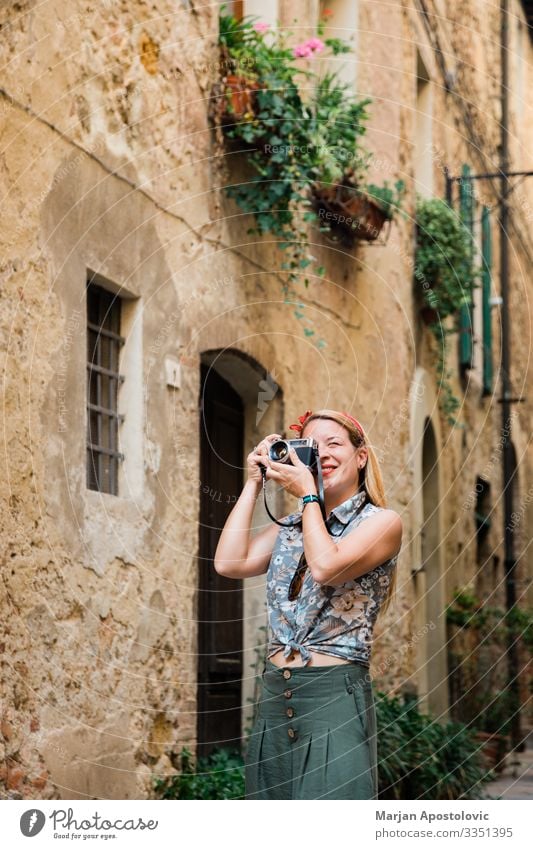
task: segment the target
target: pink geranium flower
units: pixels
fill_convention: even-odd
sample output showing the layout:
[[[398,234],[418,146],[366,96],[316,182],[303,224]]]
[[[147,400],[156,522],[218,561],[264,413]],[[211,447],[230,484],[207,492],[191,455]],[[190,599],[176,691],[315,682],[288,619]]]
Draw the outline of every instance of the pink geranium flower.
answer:
[[[315,53],[321,52],[325,48],[325,44],[319,37],[312,37],[305,42],[295,47],[293,51],[294,58],[306,58]]]
[[[264,22],[257,22],[254,26],[255,31],[261,34],[263,34],[269,30],[270,26],[268,23]]]
[[[306,58],[311,55],[312,51],[306,44],[297,45],[294,49],[293,54],[295,58]]]
[[[320,38],[316,37],[311,37],[306,43],[311,50],[315,52],[321,52],[325,48],[325,44]]]

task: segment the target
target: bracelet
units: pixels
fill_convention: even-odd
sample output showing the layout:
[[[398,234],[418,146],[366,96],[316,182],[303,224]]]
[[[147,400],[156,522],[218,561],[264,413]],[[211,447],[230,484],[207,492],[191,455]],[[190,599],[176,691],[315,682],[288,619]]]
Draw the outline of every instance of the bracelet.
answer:
[[[308,494],[299,499],[299,508],[302,513],[307,503],[308,504],[314,502],[320,503],[320,497],[316,494]]]

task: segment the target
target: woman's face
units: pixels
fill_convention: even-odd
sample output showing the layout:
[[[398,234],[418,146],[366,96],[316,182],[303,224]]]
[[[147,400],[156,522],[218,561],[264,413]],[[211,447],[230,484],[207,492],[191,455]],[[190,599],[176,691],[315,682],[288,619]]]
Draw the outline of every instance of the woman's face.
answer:
[[[322,469],[324,485],[324,491],[331,495],[334,491],[340,494],[355,492],[358,486],[360,469],[365,466],[368,455],[366,447],[355,448],[350,439],[348,431],[341,425],[334,421],[325,419],[318,419],[310,422],[305,427],[301,437],[312,438],[317,442]]]

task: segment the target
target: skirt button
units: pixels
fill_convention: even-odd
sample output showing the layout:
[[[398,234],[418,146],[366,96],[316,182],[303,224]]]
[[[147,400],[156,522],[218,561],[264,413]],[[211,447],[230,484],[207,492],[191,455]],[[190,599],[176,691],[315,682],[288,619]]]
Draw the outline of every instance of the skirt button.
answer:
[[[291,676],[291,671],[288,669],[284,669],[283,673],[283,677],[288,680]]]
[[[292,694],[292,690],[288,689],[287,688],[284,692],[284,696],[288,699],[291,698]]]

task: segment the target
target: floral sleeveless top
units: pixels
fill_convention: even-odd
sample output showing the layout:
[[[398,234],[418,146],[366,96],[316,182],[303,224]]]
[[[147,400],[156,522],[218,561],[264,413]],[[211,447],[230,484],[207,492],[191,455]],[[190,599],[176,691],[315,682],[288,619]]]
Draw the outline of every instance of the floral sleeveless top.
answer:
[[[310,650],[369,666],[374,624],[390,583],[393,570],[397,563],[397,555],[364,574],[339,586],[322,585],[314,581],[308,567],[299,596],[292,602],[288,600],[289,586],[303,550],[301,521],[293,527],[281,528],[274,547],[267,573],[268,641],[268,658],[283,649],[284,657],[288,658],[293,650],[299,651],[304,665],[310,661]],[[343,537],[355,529],[361,522],[383,509],[370,503],[360,509],[365,499],[365,492],[359,492],[332,510],[327,519],[326,526],[332,537]],[[300,513],[293,513],[287,518],[294,519],[300,517]]]

